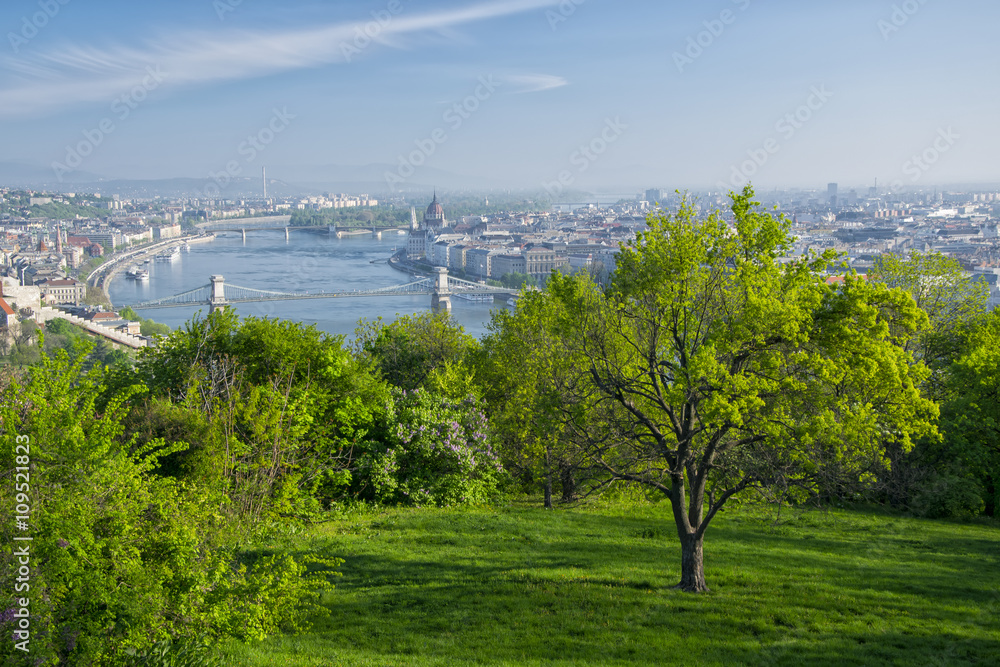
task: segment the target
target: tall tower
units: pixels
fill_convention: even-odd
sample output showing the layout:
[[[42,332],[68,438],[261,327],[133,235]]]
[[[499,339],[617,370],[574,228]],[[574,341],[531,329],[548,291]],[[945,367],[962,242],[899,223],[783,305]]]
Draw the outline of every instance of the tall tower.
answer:
[[[263,193],[263,197],[266,201],[267,197],[267,189],[266,172],[266,168],[262,165],[262,177]]]
[[[838,199],[838,183],[828,183],[828,197],[829,203],[831,207],[836,207]]]
[[[411,218],[410,231],[417,231],[419,228],[419,224],[417,218],[415,207],[411,205]]]

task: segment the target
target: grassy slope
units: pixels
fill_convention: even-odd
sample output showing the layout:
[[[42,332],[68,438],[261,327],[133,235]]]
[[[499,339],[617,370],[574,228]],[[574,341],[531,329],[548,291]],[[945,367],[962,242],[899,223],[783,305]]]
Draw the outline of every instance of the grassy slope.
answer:
[[[593,508],[550,512],[524,507],[489,510],[401,509],[327,524],[315,531],[310,544],[347,559],[330,602],[333,614],[304,636],[280,638],[237,652],[239,665],[450,665],[471,663],[525,665],[689,664],[710,665],[1000,665],[1000,532],[995,525],[963,525],[848,511],[785,513],[777,524],[757,510],[742,509],[719,516],[706,541],[706,574],[712,593],[694,596],[669,590],[679,577],[679,551],[665,503],[653,506]]]

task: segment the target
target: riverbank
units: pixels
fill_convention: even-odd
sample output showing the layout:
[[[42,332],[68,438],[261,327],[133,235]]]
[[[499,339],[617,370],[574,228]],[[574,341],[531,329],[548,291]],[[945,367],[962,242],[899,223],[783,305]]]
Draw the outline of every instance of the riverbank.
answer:
[[[186,245],[192,245],[212,242],[215,238],[214,233],[208,232],[191,237],[181,237],[167,240],[135,248],[119,253],[114,253],[102,264],[93,271],[86,279],[87,286],[101,289],[108,303],[113,304],[107,287],[117,274],[131,264],[142,262],[165,250]]]
[[[418,266],[418,264],[406,259],[406,250],[399,250],[390,257],[387,262],[390,267],[398,271],[403,272],[415,277],[427,277],[432,275],[431,267],[428,265]]]

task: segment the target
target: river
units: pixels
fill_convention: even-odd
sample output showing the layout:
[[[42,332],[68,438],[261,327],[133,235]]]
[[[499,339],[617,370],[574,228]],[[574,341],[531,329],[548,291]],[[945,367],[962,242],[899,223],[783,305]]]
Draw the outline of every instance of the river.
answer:
[[[404,284],[413,280],[409,275],[391,268],[383,261],[406,243],[406,235],[385,234],[383,239],[361,236],[339,239],[323,231],[291,230],[287,242],[283,230],[247,231],[245,243],[238,232],[219,232],[213,242],[194,245],[171,262],[151,261],[143,267],[150,272],[150,279],[140,282],[126,278],[123,271],[107,287],[113,303],[117,307],[170,296],[208,284],[210,275],[222,274],[226,283],[251,288],[289,292],[339,291],[369,289]],[[322,331],[352,337],[359,320],[380,317],[391,322],[400,314],[412,314],[430,310],[430,295],[411,295],[260,302],[239,304],[234,307],[241,316],[266,316],[313,324]],[[454,297],[452,314],[468,333],[478,338],[485,333],[493,304],[470,302]],[[199,309],[206,315],[209,309],[206,305],[198,307],[165,308],[138,311],[140,315],[176,328],[190,319]]]

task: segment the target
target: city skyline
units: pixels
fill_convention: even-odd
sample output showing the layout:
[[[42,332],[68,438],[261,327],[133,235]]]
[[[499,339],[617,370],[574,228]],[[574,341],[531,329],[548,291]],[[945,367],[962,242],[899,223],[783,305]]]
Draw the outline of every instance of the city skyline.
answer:
[[[1000,182],[992,157],[1000,147],[991,127],[1000,97],[987,83],[998,58],[988,31],[1000,9],[982,0],[947,5],[918,0],[868,3],[857,0],[817,7],[739,0],[702,4],[638,2],[623,6],[597,0],[413,3],[408,0],[341,3],[293,2],[285,4],[192,0],[151,7],[118,1],[82,4],[64,0],[7,3],[0,11],[3,34],[0,106],[6,137],[0,156],[4,175],[26,169],[51,183],[123,178],[256,179],[266,164],[269,177],[291,183],[321,182],[335,175],[403,192],[428,185],[561,191],[602,188],[734,189],[749,178],[760,191],[771,188],[879,185],[913,188],[960,182]]]

